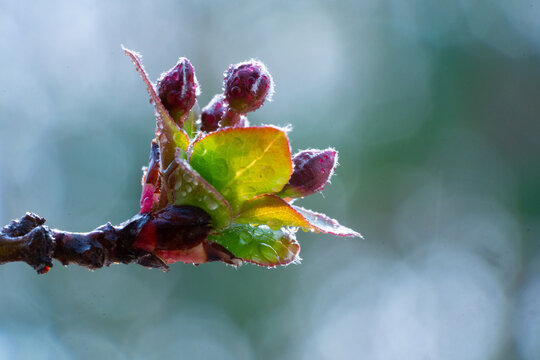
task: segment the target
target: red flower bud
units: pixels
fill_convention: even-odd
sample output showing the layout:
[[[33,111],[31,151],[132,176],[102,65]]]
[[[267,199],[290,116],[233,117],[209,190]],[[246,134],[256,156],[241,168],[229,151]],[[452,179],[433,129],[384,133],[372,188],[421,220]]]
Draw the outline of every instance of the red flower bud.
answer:
[[[271,97],[273,90],[273,81],[271,76],[263,63],[253,60],[230,66],[225,74],[224,83],[224,94],[231,108],[242,114],[254,111],[261,107],[266,99]]]
[[[283,198],[295,198],[307,196],[323,190],[332,174],[337,163],[337,151],[333,149],[327,149],[325,150],[308,150],[302,151],[295,155],[293,159],[294,166],[294,170],[288,182],[279,194]]]
[[[180,58],[177,64],[167,72],[161,75],[157,82],[157,88],[158,94],[163,104],[177,123],[182,124],[183,118],[187,116],[191,108],[194,106],[196,99],[200,92],[198,82],[196,78],[194,68],[187,58]]]

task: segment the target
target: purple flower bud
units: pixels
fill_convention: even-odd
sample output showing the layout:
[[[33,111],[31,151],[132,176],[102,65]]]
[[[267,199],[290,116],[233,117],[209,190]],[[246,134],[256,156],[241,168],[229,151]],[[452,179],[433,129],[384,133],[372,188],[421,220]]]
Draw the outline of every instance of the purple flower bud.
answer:
[[[328,149],[324,150],[305,150],[298,153],[293,157],[294,170],[288,182],[278,196],[286,198],[295,198],[307,196],[323,190],[328,182],[331,175],[332,175],[338,159],[337,151],[333,149]]]
[[[223,117],[227,109],[227,104],[223,95],[219,94],[215,95],[208,105],[202,109],[201,118],[201,130],[207,132],[211,132],[217,130],[219,127],[219,123]]]
[[[211,132],[216,130],[221,127],[236,126],[245,127],[248,123],[246,117],[240,114],[233,109],[230,108],[223,94],[219,94],[214,96],[210,103],[202,110],[201,119],[201,130],[207,132]]]
[[[177,64],[167,72],[161,75],[157,82],[157,88],[158,94],[163,104],[177,123],[182,124],[183,118],[187,116],[191,108],[193,107],[200,92],[199,85],[195,75],[194,68],[187,58],[180,58]]]
[[[253,60],[230,66],[225,74],[224,83],[224,94],[231,108],[242,114],[254,111],[261,107],[266,99],[270,99],[273,92],[273,81],[271,76],[263,63]]]

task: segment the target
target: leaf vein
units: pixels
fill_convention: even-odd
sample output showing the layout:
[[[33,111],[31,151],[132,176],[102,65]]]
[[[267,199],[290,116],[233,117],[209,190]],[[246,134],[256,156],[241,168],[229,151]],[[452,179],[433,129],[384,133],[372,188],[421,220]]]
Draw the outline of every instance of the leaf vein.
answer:
[[[278,139],[280,135],[278,132],[276,135],[263,151],[261,155],[254,159],[253,161],[243,168],[238,170],[233,178],[232,178],[221,188],[225,189],[226,188],[245,172],[248,170],[264,157],[265,157],[269,150]]]

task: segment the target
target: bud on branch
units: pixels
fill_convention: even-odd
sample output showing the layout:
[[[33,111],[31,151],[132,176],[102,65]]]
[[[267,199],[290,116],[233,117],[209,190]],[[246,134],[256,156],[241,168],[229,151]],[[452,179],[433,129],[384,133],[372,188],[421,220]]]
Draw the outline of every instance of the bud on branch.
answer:
[[[194,68],[188,59],[182,57],[174,67],[167,72],[162,74],[157,83],[157,88],[158,94],[163,104],[178,125],[182,127],[185,120],[193,107],[200,92],[199,84],[196,78]]]
[[[294,170],[289,181],[285,186],[279,195],[284,198],[295,198],[304,197],[322,191],[328,183],[332,175],[337,164],[337,152],[333,149],[327,149],[325,150],[305,150],[300,152],[293,157]]]

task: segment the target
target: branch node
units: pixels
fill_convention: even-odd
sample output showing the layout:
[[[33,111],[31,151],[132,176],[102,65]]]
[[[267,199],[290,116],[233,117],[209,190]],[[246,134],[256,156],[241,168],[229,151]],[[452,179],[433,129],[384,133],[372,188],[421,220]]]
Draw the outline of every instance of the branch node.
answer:
[[[41,225],[31,230],[26,236],[28,237],[27,248],[24,261],[34,268],[38,274],[46,274],[53,265],[52,260],[54,250],[54,246],[55,240],[50,229],[46,226]]]

